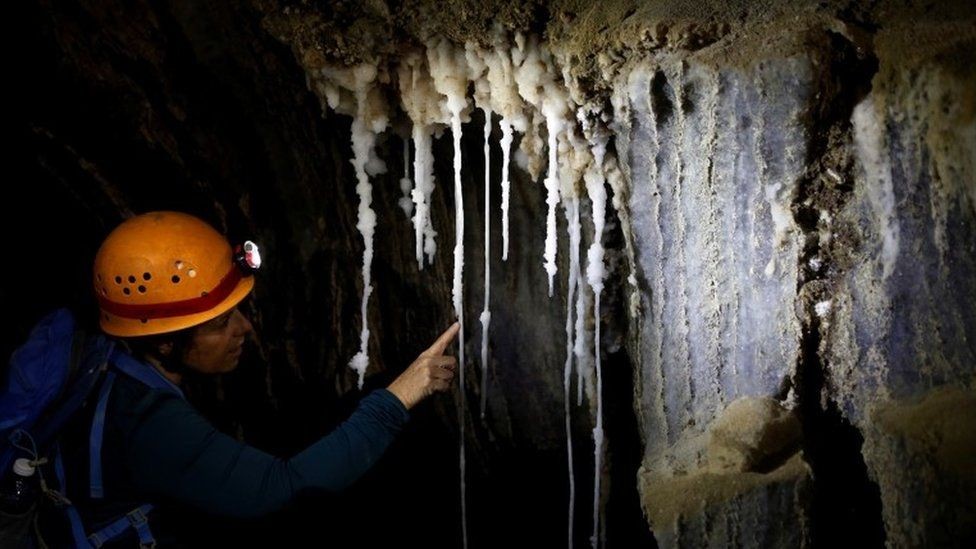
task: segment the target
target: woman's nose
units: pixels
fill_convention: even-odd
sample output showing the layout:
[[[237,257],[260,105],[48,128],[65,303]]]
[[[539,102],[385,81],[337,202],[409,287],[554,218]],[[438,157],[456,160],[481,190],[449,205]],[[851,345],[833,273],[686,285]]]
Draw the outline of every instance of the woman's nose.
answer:
[[[250,321],[239,309],[235,309],[234,316],[237,329],[237,334],[241,336],[245,336],[253,332],[253,326]]]

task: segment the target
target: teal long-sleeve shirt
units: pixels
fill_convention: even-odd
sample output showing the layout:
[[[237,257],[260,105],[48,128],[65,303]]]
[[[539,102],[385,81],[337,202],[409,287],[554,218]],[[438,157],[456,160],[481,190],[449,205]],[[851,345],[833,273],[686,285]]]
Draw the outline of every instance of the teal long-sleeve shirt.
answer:
[[[158,514],[173,504],[195,508],[210,514],[241,518],[257,517],[279,510],[304,490],[341,491],[362,476],[381,456],[409,419],[409,413],[399,399],[386,389],[375,390],[360,401],[353,413],[334,430],[290,458],[276,457],[239,441],[219,431],[189,403],[176,394],[149,388],[121,373],[117,378],[108,405],[102,454],[105,497],[102,501],[87,498],[87,437],[90,420],[79,425],[68,485],[72,500],[78,503],[91,533],[142,503],[162,503],[150,515],[150,526],[160,521]]]
[[[364,398],[350,417],[333,431],[290,459],[279,458],[247,445],[217,430],[188,403],[177,396],[151,390],[134,412],[120,419],[122,430],[129,433],[124,460],[135,486],[143,491],[190,504],[212,513],[237,517],[247,517],[263,515],[281,508],[302,490],[317,489],[340,491],[355,481],[377,461],[410,416],[400,400],[387,390],[379,389]]]

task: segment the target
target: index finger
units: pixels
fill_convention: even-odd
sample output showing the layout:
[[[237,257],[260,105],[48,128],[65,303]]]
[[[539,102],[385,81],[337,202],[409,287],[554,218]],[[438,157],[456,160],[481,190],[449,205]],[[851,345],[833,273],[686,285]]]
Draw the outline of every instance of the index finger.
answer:
[[[437,339],[424,353],[425,355],[432,356],[437,356],[442,355],[449,345],[454,339],[460,328],[459,322],[456,322],[440,335]]]

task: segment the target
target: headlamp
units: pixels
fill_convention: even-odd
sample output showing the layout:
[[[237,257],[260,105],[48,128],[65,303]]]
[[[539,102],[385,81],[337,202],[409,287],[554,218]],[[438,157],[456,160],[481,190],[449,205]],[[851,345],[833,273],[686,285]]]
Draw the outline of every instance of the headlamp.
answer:
[[[242,244],[235,246],[234,260],[245,276],[251,275],[259,269],[261,265],[261,257],[258,245],[252,241],[246,241]]]

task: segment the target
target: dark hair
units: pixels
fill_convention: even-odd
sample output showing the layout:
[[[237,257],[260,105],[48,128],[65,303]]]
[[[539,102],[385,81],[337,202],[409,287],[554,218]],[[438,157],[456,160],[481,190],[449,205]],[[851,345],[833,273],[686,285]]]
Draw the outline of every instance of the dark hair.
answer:
[[[179,331],[162,334],[127,338],[122,340],[128,347],[132,355],[138,358],[151,357],[159,361],[162,367],[168,372],[181,374],[186,372],[187,368],[183,361],[184,354],[189,350],[196,327],[191,327]],[[165,356],[159,352],[159,347],[165,344],[172,344],[172,352]]]

